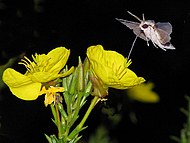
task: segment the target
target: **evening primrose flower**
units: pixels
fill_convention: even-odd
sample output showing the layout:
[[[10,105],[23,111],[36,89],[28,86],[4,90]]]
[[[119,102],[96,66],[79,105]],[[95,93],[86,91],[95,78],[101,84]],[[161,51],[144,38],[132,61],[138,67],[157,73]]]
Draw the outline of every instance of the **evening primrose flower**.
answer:
[[[75,67],[71,67],[71,69],[64,73],[60,73],[60,71],[65,65],[68,59],[71,51],[63,47],[59,47],[54,49],[47,54],[34,54],[36,55],[32,57],[34,61],[30,61],[27,57],[24,57],[19,64],[23,64],[26,68],[27,70],[25,74],[22,74],[18,72],[11,68],[8,68],[4,71],[3,76],[3,80],[7,85],[10,89],[13,94],[19,98],[25,100],[35,100],[39,96],[41,88],[43,83],[46,83],[61,77],[64,77],[72,73]]]
[[[114,51],[105,51],[101,45],[96,45],[98,46],[92,46],[87,49],[87,56],[89,60],[90,64],[90,68],[98,79],[99,79],[104,86],[105,88],[112,87],[110,88],[122,89],[126,89],[142,83],[146,80],[142,77],[137,77],[137,75],[127,67],[131,64],[131,60],[127,61],[127,59],[120,54]]]
[[[129,98],[140,102],[149,103],[155,103],[159,101],[160,100],[158,94],[155,92],[151,90],[154,88],[154,83],[150,82],[146,82],[148,83],[144,83],[134,87],[126,90],[127,92],[127,96],[128,94]]]
[[[41,90],[39,95],[45,94],[45,99],[44,103],[46,107],[52,103],[54,102],[55,104],[56,100],[56,93],[59,92],[63,92],[64,90],[64,88],[62,87],[56,87],[50,86],[47,90],[44,85],[42,88],[42,90]]]

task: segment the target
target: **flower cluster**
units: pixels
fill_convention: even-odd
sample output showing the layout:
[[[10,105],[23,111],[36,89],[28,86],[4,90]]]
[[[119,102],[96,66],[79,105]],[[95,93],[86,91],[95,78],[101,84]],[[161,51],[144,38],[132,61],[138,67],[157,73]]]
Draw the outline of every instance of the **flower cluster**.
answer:
[[[35,100],[38,96],[42,94],[47,93],[43,87],[43,85],[48,85],[47,83],[52,83],[52,81],[66,76],[70,74],[74,71],[74,67],[71,67],[68,71],[64,73],[60,72],[66,64],[69,57],[70,52],[71,51],[63,47],[58,47],[49,52],[47,55],[43,54],[36,54],[32,57],[34,61],[30,61],[26,56],[21,60],[20,64],[24,65],[27,70],[25,74],[20,73],[11,68],[7,68],[4,72],[3,76],[3,80],[8,86],[13,94],[19,98],[25,100]],[[87,57],[89,61],[90,65],[90,70],[93,74],[95,78],[91,78],[92,83],[96,83],[93,85],[99,89],[103,88],[107,94],[108,87],[119,89],[127,89],[134,86],[142,83],[145,81],[143,77],[139,77],[127,67],[131,64],[131,60],[128,60],[118,53],[114,51],[105,51],[101,45],[97,45],[95,46],[90,46],[87,50]],[[55,90],[55,92],[63,92],[63,89]],[[45,101],[46,105],[53,102]],[[97,96],[101,96],[101,92],[100,94]],[[50,84],[50,86],[46,88],[48,88],[52,85]],[[97,81],[99,84],[98,86]]]
[[[87,49],[86,55],[87,55],[83,63],[79,57],[79,65],[75,68],[72,66],[69,70],[66,64],[70,54],[70,51],[64,47],[59,47],[54,49],[47,54],[36,54],[32,57],[33,61],[25,57],[18,63],[26,66],[26,71],[24,75],[11,68],[6,69],[3,74],[3,80],[13,94],[17,97],[24,100],[36,100],[40,96],[45,94],[45,98],[44,102],[45,106],[50,105],[53,116],[54,117],[53,122],[57,126],[58,132],[57,138],[55,135],[45,135],[49,143],[55,142],[56,143],[67,143],[76,142],[80,139],[79,132],[85,129],[84,124],[92,110],[99,101],[104,100],[108,93],[108,88],[123,89],[129,89],[142,84],[146,80],[142,77],[138,77],[133,71],[129,69],[129,66],[132,62],[120,54],[115,51],[105,50],[101,45],[91,46]],[[79,123],[76,125],[76,121],[78,119],[80,110],[87,101],[89,95],[94,96],[86,112]],[[77,127],[72,127],[74,124]]]

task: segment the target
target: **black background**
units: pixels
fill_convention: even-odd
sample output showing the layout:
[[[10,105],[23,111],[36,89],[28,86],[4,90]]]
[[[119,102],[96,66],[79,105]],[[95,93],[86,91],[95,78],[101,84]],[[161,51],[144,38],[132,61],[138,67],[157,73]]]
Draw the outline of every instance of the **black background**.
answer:
[[[36,52],[39,53],[46,53],[52,49],[59,46],[64,46],[72,51],[67,65],[75,65],[76,67],[79,54],[84,60],[87,47],[93,45],[102,44],[106,50],[114,50],[126,56],[129,51],[135,36],[131,30],[115,20],[115,17],[135,21],[136,20],[126,12],[130,11],[139,17],[144,13],[146,19],[151,19],[157,22],[170,22],[173,27],[172,38],[171,42],[177,49],[165,51],[155,48],[152,44],[148,47],[146,42],[141,39],[137,39],[131,58],[133,62],[130,67],[138,76],[142,76],[148,81],[153,81],[155,84],[155,91],[160,95],[160,102],[155,104],[147,104],[136,102],[132,102],[132,112],[135,112],[138,119],[137,124],[133,124],[130,120],[128,115],[131,109],[124,103],[122,113],[123,117],[118,126],[110,130],[110,134],[112,138],[116,138],[120,142],[134,142],[159,143],[163,142],[167,143],[174,142],[168,137],[171,135],[179,136],[180,130],[183,126],[185,119],[184,115],[179,111],[179,107],[186,107],[186,101],[183,96],[189,94],[189,76],[190,50],[189,46],[190,34],[190,8],[186,1],[171,1],[167,0],[153,1],[123,0],[88,0],[78,1],[70,0],[66,1],[56,0],[52,1],[48,0],[43,0],[40,5],[43,11],[38,11],[34,9],[36,5],[32,0],[23,0],[11,1],[1,0],[0,5],[0,48],[1,52],[0,63],[4,64],[9,58],[25,52],[28,57]],[[50,109],[44,106],[42,96],[35,101],[29,102],[20,100],[11,94],[7,88],[1,94],[1,114],[0,143],[8,142],[13,143],[47,142],[43,133],[52,134],[55,128],[51,120],[51,114]],[[94,131],[99,123],[107,120],[102,120],[101,109],[101,103],[94,109],[87,122],[89,126],[84,133],[87,136]],[[114,94],[110,96],[110,102],[114,102],[114,97],[118,94]],[[15,65],[15,69],[19,70],[20,66]],[[1,7],[3,3],[5,7]]]

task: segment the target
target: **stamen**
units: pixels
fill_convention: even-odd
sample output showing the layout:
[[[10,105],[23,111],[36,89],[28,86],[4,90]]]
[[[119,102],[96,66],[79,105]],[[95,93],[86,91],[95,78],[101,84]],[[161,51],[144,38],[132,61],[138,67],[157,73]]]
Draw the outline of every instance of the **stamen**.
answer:
[[[123,69],[122,69],[118,75],[119,75],[119,81],[127,72],[127,70]]]
[[[22,61],[17,64],[21,64],[25,66],[25,67],[29,67],[29,63],[24,59],[22,59],[20,60]],[[24,56],[24,58],[25,58],[25,57]]]
[[[128,61],[127,59],[126,67],[128,67],[132,62],[130,58]]]
[[[37,54],[34,55],[36,56],[32,55],[32,58],[36,64],[37,62]]]
[[[29,66],[27,66],[29,65],[23,62],[20,62],[17,64],[24,65],[26,69],[30,72],[31,72],[31,70]]]
[[[125,68],[122,68],[122,66],[118,66],[120,67],[117,69],[116,75],[120,76],[119,77],[120,80],[126,73],[126,72]]]
[[[23,57],[25,58],[21,59],[21,63],[20,61],[18,64],[24,65],[29,72],[35,71],[34,70],[34,68],[31,61],[25,56]]]
[[[22,64],[28,65],[28,62],[23,59],[20,60],[22,61],[18,63],[24,63]]]
[[[49,60],[52,58],[50,58],[46,60],[44,65],[42,71],[46,71],[46,70],[48,67]]]
[[[33,63],[29,60],[31,59],[28,59],[25,55],[24,57],[29,63],[29,64]]]

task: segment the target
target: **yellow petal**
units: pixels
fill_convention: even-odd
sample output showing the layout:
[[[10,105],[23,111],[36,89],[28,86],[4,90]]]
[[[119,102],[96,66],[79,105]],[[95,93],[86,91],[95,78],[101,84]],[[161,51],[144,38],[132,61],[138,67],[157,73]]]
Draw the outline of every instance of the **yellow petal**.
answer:
[[[36,82],[40,82],[43,83],[48,82],[57,78],[60,77],[58,73],[56,74],[48,72],[36,72],[31,75],[30,76],[28,75],[32,80],[32,81]]]
[[[44,103],[46,107],[55,101],[55,95],[53,94],[46,94],[45,97]]]
[[[53,73],[47,72],[36,72],[31,75],[27,75],[32,79],[32,81],[36,82],[40,82],[43,83],[48,82],[57,78],[64,77],[69,75],[74,71],[74,67],[71,67],[69,70],[63,73],[57,73],[51,72]]]
[[[28,84],[32,83],[32,80],[28,77],[18,72],[11,68],[8,68],[4,71],[3,76],[3,81],[10,87],[18,87]]]
[[[5,70],[3,74],[3,80],[8,86],[13,94],[19,98],[25,100],[35,100],[38,96],[41,87],[41,83],[33,83],[30,78],[14,70],[14,69],[9,68]]]
[[[90,65],[93,70],[93,72],[105,83],[109,83],[112,79],[114,80],[115,78],[111,78],[116,75],[116,73],[114,69],[112,68],[116,68],[116,63],[120,63],[121,65],[121,61],[123,63],[124,58],[118,53],[114,51],[105,51],[101,45],[96,45],[98,46],[92,46],[87,49],[87,55],[90,62]]]
[[[114,88],[121,89],[126,89],[130,87],[132,87],[136,85],[138,85],[146,81],[145,80],[145,79],[141,77],[137,77],[137,76],[134,72],[129,69],[127,69],[126,73],[120,78],[116,78],[116,83],[120,83],[119,85],[115,85]]]
[[[64,77],[70,75],[74,70],[75,69],[73,65],[69,70],[63,73],[58,74],[61,76],[59,77]]]
[[[48,72],[52,72],[57,73],[64,67],[68,59],[70,54],[70,50],[69,50],[64,47],[60,47],[56,48],[50,51],[47,55],[49,57],[50,57],[49,63],[48,64],[49,68]]]
[[[52,104],[50,103],[55,102],[56,97],[54,96],[56,96],[56,92],[63,92],[64,90],[64,88],[62,87],[55,87],[51,86],[47,89],[43,86],[42,90],[40,91],[40,95],[45,94],[47,95],[45,95],[45,99],[44,103],[47,108],[48,104]]]
[[[151,82],[147,82],[149,83],[144,83],[139,85],[132,88],[129,88],[127,91],[128,96],[132,99],[135,100],[142,102],[149,103],[155,103],[159,101],[160,99],[157,93],[153,91],[152,90],[153,86],[154,88],[154,84]]]
[[[41,87],[41,83],[33,83],[29,84],[19,87],[14,88],[16,87],[9,87],[11,91],[13,94],[14,95],[19,98],[23,100],[33,100],[38,99],[36,98],[40,95],[39,94]]]

